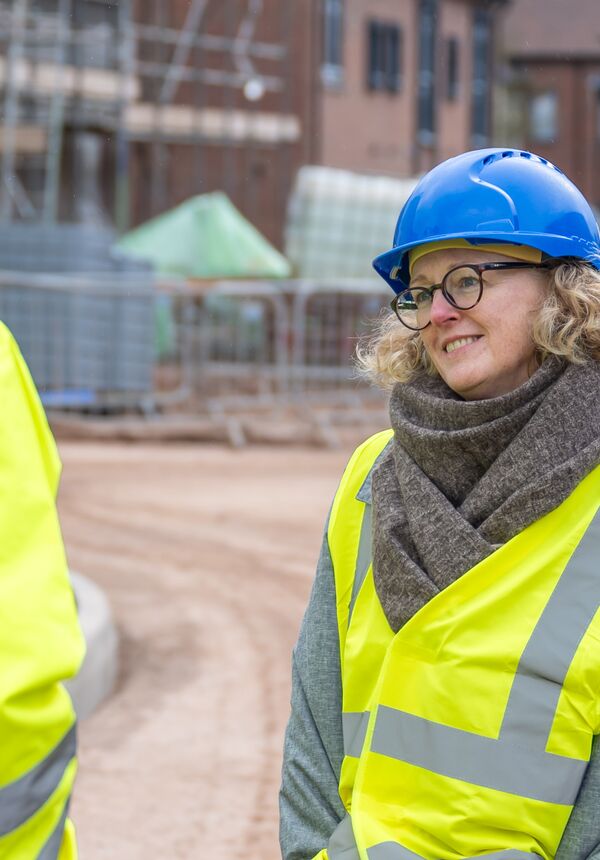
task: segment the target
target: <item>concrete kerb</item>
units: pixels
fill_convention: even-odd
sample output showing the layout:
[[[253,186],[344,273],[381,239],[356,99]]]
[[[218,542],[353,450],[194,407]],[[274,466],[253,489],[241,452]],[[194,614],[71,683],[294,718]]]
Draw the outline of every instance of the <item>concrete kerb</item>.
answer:
[[[119,658],[118,635],[108,600],[102,590],[94,583],[80,574],[70,572],[71,579],[75,594],[81,627],[86,641],[86,655],[78,675],[66,683],[79,719],[83,719],[90,715],[113,691],[118,673]]]

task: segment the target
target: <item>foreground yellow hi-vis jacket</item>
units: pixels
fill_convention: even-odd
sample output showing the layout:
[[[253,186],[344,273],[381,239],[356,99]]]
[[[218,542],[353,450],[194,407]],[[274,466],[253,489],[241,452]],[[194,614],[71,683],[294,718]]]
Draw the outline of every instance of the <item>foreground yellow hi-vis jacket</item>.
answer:
[[[318,860],[451,860],[481,856],[511,860],[553,859],[573,806],[590,757],[593,736],[600,731],[598,671],[600,664],[600,467],[589,474],[560,506],[524,530],[433,598],[395,634],[389,627],[374,588],[370,555],[371,505],[356,499],[375,461],[392,436],[388,431],[371,438],[354,454],[343,477],[331,512],[328,538],[334,567],[342,673],[344,752],[339,789],[347,813]]]
[[[51,433],[27,368],[9,331],[0,323],[0,761],[0,859],[5,860],[74,860],[77,856],[73,828],[67,816],[69,800],[75,772],[75,717],[72,704],[60,681],[74,675],[81,662],[84,649],[54,502],[61,466]]]

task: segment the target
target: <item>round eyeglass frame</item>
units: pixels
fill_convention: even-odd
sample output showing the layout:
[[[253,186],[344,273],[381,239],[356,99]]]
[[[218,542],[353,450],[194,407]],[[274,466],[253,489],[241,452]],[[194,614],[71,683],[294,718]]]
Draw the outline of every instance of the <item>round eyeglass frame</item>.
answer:
[[[476,306],[482,298],[484,286],[483,273],[487,271],[531,269],[547,269],[551,267],[550,260],[541,263],[517,262],[504,262],[499,261],[477,264],[463,264],[452,267],[444,276],[439,284],[435,284],[430,287],[418,288],[428,292],[433,300],[433,293],[440,289],[444,297],[449,304],[459,310],[468,310]],[[464,268],[470,269],[477,273],[479,281],[479,292],[475,301],[466,306],[459,305],[448,292],[446,286],[448,277],[454,272]],[[411,292],[409,287],[396,295],[389,305],[401,323],[407,328],[413,331],[420,331],[426,328],[431,324],[431,319],[424,326],[410,326],[402,319],[398,310],[398,305],[404,293]]]

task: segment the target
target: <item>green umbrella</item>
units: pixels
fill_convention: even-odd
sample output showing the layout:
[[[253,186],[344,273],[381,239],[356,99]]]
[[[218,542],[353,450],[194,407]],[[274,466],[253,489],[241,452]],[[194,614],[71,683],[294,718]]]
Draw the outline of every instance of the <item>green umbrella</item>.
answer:
[[[193,197],[178,206],[130,231],[119,240],[118,247],[126,253],[151,262],[159,273],[177,276],[199,278],[256,277],[281,278],[289,277],[291,273],[290,264],[235,207],[224,193],[216,192]]]

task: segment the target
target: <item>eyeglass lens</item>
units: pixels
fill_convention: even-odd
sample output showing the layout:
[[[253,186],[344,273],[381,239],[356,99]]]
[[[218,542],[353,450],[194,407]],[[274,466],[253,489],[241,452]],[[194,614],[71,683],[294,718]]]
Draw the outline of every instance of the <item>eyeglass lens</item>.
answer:
[[[468,309],[474,306],[480,300],[482,285],[478,271],[470,267],[465,266],[450,271],[443,280],[443,290],[448,300],[457,308]],[[415,286],[399,295],[396,305],[396,313],[400,320],[408,327],[414,329],[420,329],[426,327],[430,322],[433,297],[434,290],[430,287]]]

